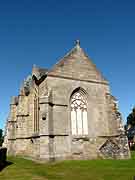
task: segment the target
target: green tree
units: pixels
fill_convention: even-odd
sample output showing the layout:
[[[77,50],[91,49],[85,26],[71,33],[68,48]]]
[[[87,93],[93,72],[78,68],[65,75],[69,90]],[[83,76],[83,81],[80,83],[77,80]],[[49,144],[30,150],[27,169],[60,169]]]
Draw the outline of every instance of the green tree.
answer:
[[[130,126],[132,127],[135,126],[135,106],[132,110],[132,112],[128,115],[127,120],[127,126],[131,125]]]
[[[127,120],[127,124],[125,126],[126,133],[128,138],[129,144],[129,146],[131,150],[135,150],[135,106],[132,110],[132,112],[128,115]]]
[[[1,147],[4,139],[3,135],[3,131],[4,130],[0,129],[0,145]]]

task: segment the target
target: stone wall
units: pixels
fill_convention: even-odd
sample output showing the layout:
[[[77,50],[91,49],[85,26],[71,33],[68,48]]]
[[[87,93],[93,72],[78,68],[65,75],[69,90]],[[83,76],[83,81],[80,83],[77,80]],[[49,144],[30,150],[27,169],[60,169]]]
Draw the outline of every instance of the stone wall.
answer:
[[[95,65],[91,61],[78,44],[73,49],[49,71],[34,67],[31,76],[28,76],[24,82],[17,97],[13,97],[11,101],[10,111],[6,128],[6,134],[4,144],[8,149],[8,154],[27,156],[35,159],[46,160],[75,159],[112,158],[129,158],[130,156],[126,137],[121,130],[122,124],[120,113],[118,112],[116,99],[110,94],[109,84],[97,69]],[[87,104],[88,134],[86,135],[72,135],[71,114],[71,109],[70,105],[71,95],[78,89],[85,92]]]

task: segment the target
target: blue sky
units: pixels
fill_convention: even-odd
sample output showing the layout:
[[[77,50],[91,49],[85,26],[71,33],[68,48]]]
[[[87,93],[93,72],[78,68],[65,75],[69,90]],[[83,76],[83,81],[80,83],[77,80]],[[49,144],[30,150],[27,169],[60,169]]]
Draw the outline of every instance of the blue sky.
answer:
[[[47,68],[49,68],[54,64],[68,51],[74,46],[74,40],[79,38],[81,42],[81,46],[93,60],[93,61],[101,71],[106,78],[110,81],[111,90],[112,94],[118,98],[120,110],[125,120],[135,103],[135,33],[135,0],[83,0],[25,0],[5,0],[0,2],[0,80],[1,84],[0,99],[0,128],[3,128],[9,109],[10,97],[13,95],[18,95],[20,85],[23,80],[31,71],[33,64]]]

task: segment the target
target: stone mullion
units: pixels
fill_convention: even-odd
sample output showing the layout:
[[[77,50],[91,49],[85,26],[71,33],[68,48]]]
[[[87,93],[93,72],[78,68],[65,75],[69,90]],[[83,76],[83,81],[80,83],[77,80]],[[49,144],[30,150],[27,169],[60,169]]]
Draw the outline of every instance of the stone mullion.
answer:
[[[78,130],[77,121],[77,112],[75,108],[76,117],[75,121],[76,119],[76,134],[78,134]]]
[[[35,106],[36,102],[35,104],[35,98],[34,100],[34,132],[36,132],[36,104]]]
[[[36,97],[35,104],[35,129],[37,133],[37,99]]]
[[[37,98],[37,130],[39,133],[39,98]]]
[[[84,135],[84,131],[83,122],[83,109],[81,109],[81,113],[82,125],[82,135]]]

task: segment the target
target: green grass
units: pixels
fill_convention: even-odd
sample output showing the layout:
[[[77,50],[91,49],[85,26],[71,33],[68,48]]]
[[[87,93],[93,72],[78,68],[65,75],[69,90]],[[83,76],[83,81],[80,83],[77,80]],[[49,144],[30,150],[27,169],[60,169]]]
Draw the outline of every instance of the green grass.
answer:
[[[128,160],[91,160],[79,161],[81,160],[75,161],[65,161],[53,163],[39,164],[29,160],[24,159],[17,157],[9,157],[8,160],[13,163],[5,168],[0,172],[0,180],[133,180],[133,176],[135,176],[135,153],[132,154],[132,159]]]

